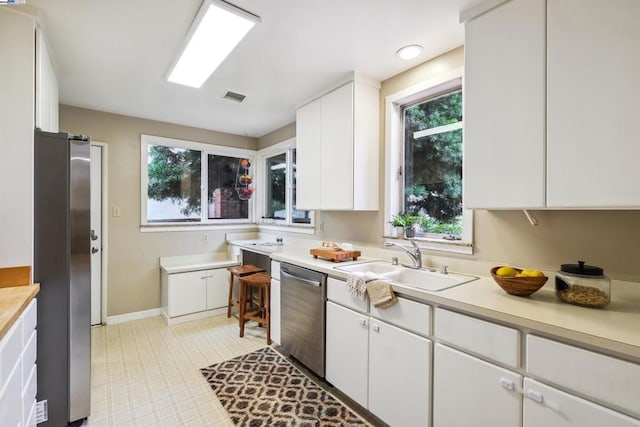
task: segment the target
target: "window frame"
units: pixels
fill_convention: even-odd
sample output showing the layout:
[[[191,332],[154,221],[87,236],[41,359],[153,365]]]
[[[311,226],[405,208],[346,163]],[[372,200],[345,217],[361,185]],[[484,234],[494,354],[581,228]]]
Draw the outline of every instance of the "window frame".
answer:
[[[395,238],[395,231],[391,223],[392,216],[400,212],[403,205],[404,175],[404,120],[403,107],[415,104],[423,99],[462,87],[463,83],[463,68],[458,68],[440,74],[401,91],[386,96],[385,101],[385,172],[384,237]],[[422,236],[413,238],[422,248],[436,250],[466,254],[473,254],[473,210],[463,208],[463,232],[460,240],[449,240],[433,235]]]
[[[208,155],[235,157],[239,159],[247,157],[253,166],[256,152],[252,150],[210,144],[198,142],[141,134],[141,161],[140,165],[141,179],[140,197],[141,203],[140,221],[142,227],[178,227],[182,229],[191,229],[195,227],[218,225],[255,224],[254,196],[250,199],[248,209],[249,217],[245,219],[208,219],[208,199],[207,195],[208,185]],[[157,145],[201,151],[201,210],[200,221],[188,222],[167,221],[159,222],[149,222],[147,217],[148,199],[148,145]]]
[[[257,170],[259,179],[256,188],[256,221],[259,225],[261,229],[290,231],[311,234],[315,234],[315,214],[313,210],[309,211],[311,222],[307,224],[293,222],[293,157],[290,152],[296,148],[296,138],[294,137],[258,151],[256,156]],[[266,160],[269,158],[286,153],[287,177],[285,200],[286,217],[284,220],[268,218],[264,218],[267,209],[266,204],[266,186],[268,182],[267,175]]]

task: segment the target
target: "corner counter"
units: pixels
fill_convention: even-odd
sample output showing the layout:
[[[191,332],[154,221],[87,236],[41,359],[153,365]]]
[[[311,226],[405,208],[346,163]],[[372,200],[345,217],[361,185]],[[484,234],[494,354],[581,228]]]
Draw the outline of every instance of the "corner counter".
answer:
[[[40,284],[33,284],[31,285],[0,288],[0,340],[4,337],[7,332],[23,312],[29,304],[38,293],[40,289]]]

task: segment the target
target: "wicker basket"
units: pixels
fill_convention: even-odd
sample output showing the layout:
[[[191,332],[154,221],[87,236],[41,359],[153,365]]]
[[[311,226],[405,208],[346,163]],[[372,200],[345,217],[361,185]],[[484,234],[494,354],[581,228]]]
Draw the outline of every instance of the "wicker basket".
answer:
[[[541,288],[549,278],[545,276],[539,277],[511,277],[497,276],[496,271],[502,266],[498,266],[491,269],[491,276],[502,289],[509,294],[517,296],[529,296]],[[521,273],[522,270],[518,269],[514,269]]]

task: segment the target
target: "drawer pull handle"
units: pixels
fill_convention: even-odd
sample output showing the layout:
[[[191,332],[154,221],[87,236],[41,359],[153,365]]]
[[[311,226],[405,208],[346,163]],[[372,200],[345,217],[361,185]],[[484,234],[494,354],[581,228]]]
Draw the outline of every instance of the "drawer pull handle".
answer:
[[[365,326],[366,326],[366,319],[362,318],[360,318],[359,321],[360,325]]]
[[[532,400],[538,403],[543,403],[544,400],[543,395],[542,393],[532,390],[528,390],[527,393],[527,397]]]
[[[515,390],[515,383],[512,381],[505,378],[501,378],[500,381],[501,386],[505,389],[511,391]]]
[[[380,326],[378,325],[372,325],[372,328],[374,332],[379,332],[380,330]]]

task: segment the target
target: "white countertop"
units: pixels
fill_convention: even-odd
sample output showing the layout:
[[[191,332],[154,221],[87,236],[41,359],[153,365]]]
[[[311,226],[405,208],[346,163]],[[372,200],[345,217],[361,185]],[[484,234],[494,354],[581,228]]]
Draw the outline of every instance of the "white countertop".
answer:
[[[571,341],[623,356],[640,362],[640,284],[628,282],[612,281],[612,302],[604,308],[588,308],[563,303],[556,298],[554,292],[554,278],[550,277],[547,285],[530,297],[518,297],[507,294],[489,277],[482,277],[477,280],[437,292],[430,292],[394,285],[394,289],[398,294],[405,295],[438,306],[451,308],[491,320],[538,332],[545,335]],[[273,260],[290,263],[325,273],[333,277],[345,279],[348,273],[333,269],[335,266],[352,264],[349,262],[337,263],[330,261],[312,258],[308,248],[292,247],[285,245],[281,251],[270,255]],[[364,262],[374,259],[370,257],[362,257],[356,262]]]
[[[181,256],[165,257],[160,257],[160,268],[168,274],[170,274],[193,271],[204,270],[219,268],[224,268],[230,266],[238,265],[240,263],[235,259],[231,259],[227,253],[210,253],[206,254],[202,254]]]

